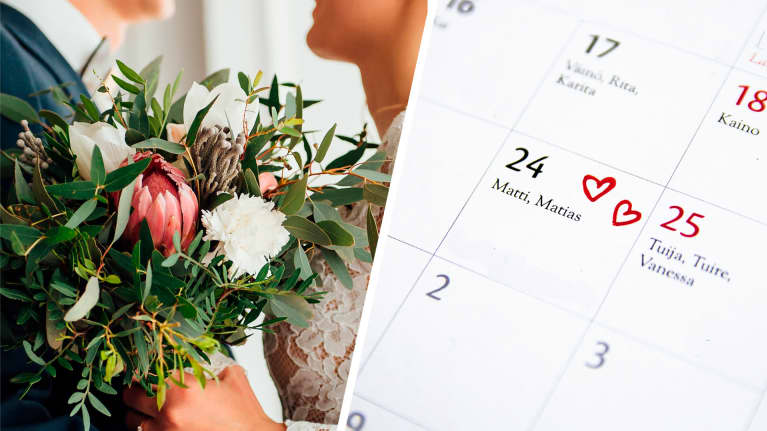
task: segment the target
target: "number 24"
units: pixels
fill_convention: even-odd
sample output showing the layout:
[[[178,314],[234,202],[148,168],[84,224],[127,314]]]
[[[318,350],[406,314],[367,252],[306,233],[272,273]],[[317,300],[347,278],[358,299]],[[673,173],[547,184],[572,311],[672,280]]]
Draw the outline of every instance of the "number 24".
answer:
[[[548,156],[544,156],[530,162],[526,166],[527,168],[533,171],[532,177],[535,178],[541,173],[544,165],[542,161],[548,158]],[[521,151],[523,156],[516,161],[508,164],[507,163],[506,167],[512,170],[519,172],[520,168],[516,167],[516,165],[524,161],[529,155],[529,151],[524,148],[520,147],[515,149],[517,151]]]

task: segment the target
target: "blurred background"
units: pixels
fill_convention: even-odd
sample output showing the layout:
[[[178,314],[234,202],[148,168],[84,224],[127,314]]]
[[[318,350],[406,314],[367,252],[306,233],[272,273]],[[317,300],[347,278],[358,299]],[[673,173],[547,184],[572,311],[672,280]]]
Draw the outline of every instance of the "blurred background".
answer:
[[[340,134],[352,135],[361,131],[363,123],[368,123],[372,142],[378,142],[375,126],[367,110],[358,69],[348,64],[324,60],[314,55],[306,45],[305,36],[312,24],[313,0],[176,0],[176,15],[167,21],[141,24],[131,27],[124,43],[116,57],[138,70],[162,53],[163,61],[160,88],[175,79],[175,74],[183,68],[184,73],[179,91],[185,91],[193,81],[199,81],[210,73],[223,68],[231,68],[236,83],[236,71],[243,71],[253,77],[261,69],[264,73],[263,84],[267,86],[276,71],[281,82],[291,81],[302,85],[304,99],[323,99],[322,103],[308,109],[306,129],[327,129],[337,122]],[[338,151],[348,149],[339,144]]]
[[[363,124],[368,123],[370,142],[380,142],[374,124],[367,109],[358,68],[349,64],[324,60],[314,55],[306,45],[305,36],[312,24],[313,0],[177,0],[175,16],[168,20],[137,25],[130,29],[123,45],[117,53],[117,58],[138,70],[158,56],[163,55],[160,88],[173,81],[178,70],[185,69],[178,91],[185,93],[193,81],[199,81],[212,72],[227,67],[232,69],[231,79],[236,83],[236,73],[241,70],[253,77],[260,70],[264,71],[263,85],[268,85],[276,72],[281,82],[290,81],[301,85],[305,99],[322,99],[321,103],[307,109],[304,130],[320,129],[322,133],[315,140],[320,140],[325,131],[338,122],[338,134],[353,135],[362,131]],[[245,368],[252,386],[267,413],[275,420],[282,420],[281,405],[267,402],[275,399],[276,388],[272,384],[263,357],[261,333],[255,333],[247,343],[234,349],[235,357]],[[351,145],[336,141],[328,154],[328,161],[351,149]]]

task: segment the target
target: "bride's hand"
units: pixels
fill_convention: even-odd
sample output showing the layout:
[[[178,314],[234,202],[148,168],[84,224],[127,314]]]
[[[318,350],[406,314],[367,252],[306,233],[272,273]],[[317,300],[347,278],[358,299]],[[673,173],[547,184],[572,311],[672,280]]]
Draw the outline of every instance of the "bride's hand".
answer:
[[[203,390],[193,375],[187,374],[184,380],[190,384],[188,390],[169,382],[164,407],[158,412],[156,399],[147,397],[141,386],[135,385],[123,391],[123,399],[126,405],[141,413],[127,412],[126,423],[131,429],[136,429],[140,424],[142,431],[215,431],[219,430],[232,431],[285,431],[285,426],[272,421],[265,413],[250,387],[243,369],[239,366],[230,366],[219,374],[219,383],[210,380]]]

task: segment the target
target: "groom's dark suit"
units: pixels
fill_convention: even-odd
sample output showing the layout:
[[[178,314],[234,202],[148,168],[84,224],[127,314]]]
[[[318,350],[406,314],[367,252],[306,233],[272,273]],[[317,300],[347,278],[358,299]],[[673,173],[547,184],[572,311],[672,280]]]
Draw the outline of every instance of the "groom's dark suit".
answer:
[[[81,80],[79,73],[75,71],[45,36],[27,17],[5,4],[0,4],[0,53],[2,57],[2,73],[0,77],[0,91],[23,99],[30,103],[36,110],[45,109],[54,111],[65,117],[72,112],[55,100],[51,93],[34,94],[58,85],[67,84],[65,90],[77,101],[81,94],[88,94]],[[16,123],[2,116],[0,146],[4,149],[14,147],[21,127]]]
[[[38,28],[23,14],[4,4],[0,4],[0,49],[2,69],[0,76],[0,92],[13,95],[29,102],[36,110],[45,109],[57,112],[65,118],[72,112],[56,101],[50,93],[33,94],[67,82],[65,92],[77,100],[81,94],[88,94],[78,74]],[[31,364],[22,350],[2,352],[0,367],[2,402],[0,406],[0,424],[3,430],[30,431],[80,431],[84,428],[79,416],[69,417],[66,400],[74,389],[77,376],[68,376],[61,369],[56,379],[45,378],[32,389],[22,400],[18,398],[24,386],[10,383],[10,378],[23,371],[36,371],[38,367]],[[2,116],[0,124],[0,146],[4,149],[15,147],[20,125]],[[12,314],[5,311],[14,304],[3,298],[3,311],[1,316],[3,328],[2,334],[4,338],[13,332]],[[114,415],[121,410],[110,407]],[[112,427],[99,424],[104,430]],[[39,128],[32,127],[34,132],[40,132]],[[3,180],[3,187],[8,186],[8,182]],[[108,396],[98,395],[104,401]],[[96,412],[90,408],[92,417]]]

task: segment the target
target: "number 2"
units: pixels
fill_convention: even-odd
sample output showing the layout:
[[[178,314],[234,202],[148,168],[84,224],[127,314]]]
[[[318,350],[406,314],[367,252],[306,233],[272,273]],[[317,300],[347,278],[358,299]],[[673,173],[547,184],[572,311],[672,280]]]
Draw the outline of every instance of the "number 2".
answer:
[[[366,420],[365,416],[360,412],[351,412],[348,417],[347,422],[347,427],[354,431],[360,431],[362,430]]]
[[[440,274],[436,276],[438,277],[436,278],[443,278],[444,280],[444,284],[440,287],[436,289],[426,293],[426,295],[436,300],[440,300],[443,299],[435,295],[438,292],[446,288],[449,284],[450,280],[448,276],[444,274]]]
[[[593,369],[597,369],[602,367],[605,362],[605,356],[608,352],[610,348],[608,344],[602,341],[598,341],[596,346],[601,346],[603,350],[595,352],[595,356],[599,359],[594,365],[594,363],[586,362],[585,365]]]
[[[684,233],[680,232],[680,235],[687,237],[692,237],[696,236],[700,232],[700,228],[694,221],[695,218],[704,218],[706,217],[698,213],[693,213],[687,218],[686,223],[692,227],[692,232],[688,233]],[[662,227],[672,231],[677,231],[677,229],[671,225],[683,217],[684,213],[684,209],[676,205],[672,205],[668,209],[676,210],[677,214],[674,218],[660,225]]]

